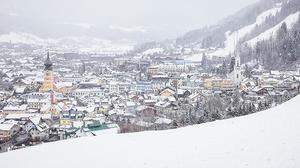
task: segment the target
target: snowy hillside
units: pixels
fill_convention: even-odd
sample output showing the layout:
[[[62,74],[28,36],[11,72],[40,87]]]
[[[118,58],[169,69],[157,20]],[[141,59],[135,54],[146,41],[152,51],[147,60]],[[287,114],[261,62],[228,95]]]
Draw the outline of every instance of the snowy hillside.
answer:
[[[237,41],[241,40],[243,38],[248,34],[252,32],[258,26],[264,23],[267,17],[274,16],[281,10],[281,4],[276,4],[276,6],[263,12],[259,15],[257,17],[255,23],[248,25],[236,31],[232,32],[229,31],[225,33],[226,40],[225,41],[225,47],[220,49],[219,49],[210,55],[222,56],[227,55],[234,52],[236,47]]]
[[[53,38],[49,38],[45,39],[37,36],[33,34],[21,32],[11,32],[9,33],[0,35],[0,43],[9,43],[16,44],[20,43],[25,44],[36,46],[42,46],[46,47],[53,46],[61,48],[68,49],[74,51],[83,52],[108,53],[125,53],[131,50],[135,44],[134,42],[127,40],[113,41],[102,39],[87,36],[69,37]]]
[[[236,48],[237,43],[240,41],[247,35],[254,31],[256,27],[262,25],[268,17],[272,16],[276,16],[277,13],[281,11],[281,3],[277,3],[275,7],[265,11],[258,15],[255,23],[248,25],[236,31],[232,32],[229,31],[225,33],[226,40],[224,41],[225,46],[224,48],[220,48],[214,52],[209,55],[220,56],[225,56],[230,54],[234,52]],[[286,23],[288,29],[291,29],[298,20],[299,18],[300,12],[296,12],[291,14],[275,26],[263,32],[257,36],[252,39],[245,42],[246,43],[253,47],[259,42],[264,40],[268,40],[272,37],[276,37],[276,34],[279,29],[283,23]]]
[[[46,144],[6,153],[0,154],[0,161],[4,168],[19,168],[24,167],[37,168],[70,167],[74,168],[78,167],[92,167],[119,168],[121,167],[130,168],[196,168],[203,167],[208,168],[212,167],[257,168],[284,168],[282,167],[297,168],[300,166],[300,115],[299,111],[300,105],[300,95],[286,103],[273,109],[251,115],[233,119],[225,120],[173,130],[156,132],[147,132],[118,135],[107,135],[69,140]]]
[[[51,40],[44,40],[34,35],[27,33],[19,33],[11,32],[7,34],[4,34],[0,35],[0,42],[16,43],[31,44],[42,45],[46,45],[48,41],[50,43],[55,43],[55,41]]]
[[[247,42],[251,46],[255,46],[259,41],[268,40],[272,37],[276,37],[276,33],[280,28],[283,23],[286,23],[288,29],[291,29],[298,20],[300,15],[300,12],[296,12],[296,13],[290,15],[285,19],[281,22],[275,26],[262,33],[258,36],[254,38]]]
[[[217,24],[188,32],[184,35],[176,39],[176,45],[182,48],[192,48],[193,51],[199,51],[204,52],[213,59],[213,56],[221,57],[225,57],[231,54],[236,50],[237,44],[239,44],[239,52],[243,62],[249,62],[258,57],[254,56],[256,55],[250,56],[245,53],[255,52],[258,43],[262,47],[263,45],[266,49],[269,42],[275,44],[280,44],[280,40],[276,39],[277,34],[282,25],[286,25],[288,33],[293,34],[295,39],[291,42],[298,43],[297,33],[300,22],[300,0],[260,0],[255,3],[241,10],[217,23]],[[274,53],[282,53],[282,51],[274,50],[264,53],[260,53],[260,58],[264,60],[267,55],[274,55]],[[297,59],[291,58],[293,59],[285,59],[283,65],[292,65]],[[291,51],[296,51],[300,50],[297,46],[293,44]],[[262,65],[270,68],[279,67],[274,64],[274,66],[270,65]],[[291,57],[296,57],[292,52],[286,55],[294,55]],[[197,60],[201,60],[201,58],[194,58]],[[261,45],[262,41],[266,44]],[[280,48],[280,46],[276,46],[275,48]],[[286,61],[291,60],[293,61]]]

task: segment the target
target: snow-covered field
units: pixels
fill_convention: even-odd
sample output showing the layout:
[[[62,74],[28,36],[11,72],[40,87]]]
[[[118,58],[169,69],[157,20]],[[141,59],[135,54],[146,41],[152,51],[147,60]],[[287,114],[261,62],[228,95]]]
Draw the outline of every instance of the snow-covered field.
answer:
[[[154,132],[146,132],[117,135],[106,135],[95,137],[89,137],[56,142],[49,144],[45,144],[6,153],[0,154],[0,166],[4,168],[28,168],[81,167],[87,168],[92,167],[118,168],[122,167],[127,168],[217,168],[221,167],[236,168],[296,168],[300,167],[300,96],[299,96],[282,105],[266,111],[238,118],[225,120],[194,126],[173,130]]]

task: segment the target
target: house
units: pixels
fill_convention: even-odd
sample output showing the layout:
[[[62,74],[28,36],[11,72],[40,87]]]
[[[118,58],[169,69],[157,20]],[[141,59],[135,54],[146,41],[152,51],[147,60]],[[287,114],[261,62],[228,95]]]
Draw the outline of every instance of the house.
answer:
[[[206,97],[201,94],[197,92],[194,93],[188,96],[188,99],[190,103],[194,103],[205,98]]]
[[[60,119],[59,124],[59,128],[63,129],[72,128],[73,126],[73,121],[72,121],[69,119]]]
[[[159,130],[161,129],[165,129],[170,128],[171,124],[172,124],[172,120],[167,118],[158,118],[157,120],[156,118],[155,124],[155,128]]]
[[[14,135],[19,131],[20,131],[20,126],[16,124],[12,123],[2,123],[4,124],[0,124],[0,142],[4,142],[9,141],[12,137]]]
[[[25,127],[27,131],[28,132],[29,132],[33,141],[40,141],[47,140],[49,138],[48,133],[50,127],[49,126],[46,122],[43,122],[41,117],[39,116],[34,116],[29,119],[29,122],[26,123]]]
[[[150,66],[147,70],[148,75],[151,76],[155,75],[159,73],[159,66],[155,65],[156,66]]]
[[[50,101],[50,99],[48,98],[44,98],[40,99],[38,98],[30,98],[28,99],[27,100],[28,108],[31,109],[40,109],[44,106],[47,105]]]
[[[210,90],[233,90],[235,87],[234,83],[231,79],[215,78],[209,78],[204,80],[204,88]]]
[[[150,82],[137,82],[134,87],[134,90],[140,93],[144,93],[151,92],[152,90],[152,83]]]
[[[142,106],[138,106],[136,109],[136,115],[145,121],[152,121],[155,116],[157,116],[157,112],[155,108],[147,106],[141,105]]]
[[[178,97],[181,98],[185,98],[191,95],[191,92],[187,90],[183,89],[178,89],[177,92]]]
[[[251,90],[256,93],[258,95],[264,95],[269,93],[267,89],[265,88],[260,87],[256,87]]]
[[[70,91],[71,91],[73,87],[73,83],[71,82],[57,82],[59,83],[55,83],[57,84],[55,85],[58,92],[64,94],[70,93]]]
[[[54,119],[58,119],[60,118],[60,114],[62,110],[58,105],[54,104],[48,104],[42,107],[40,111],[42,112],[40,113],[47,114],[51,114],[52,118]]]
[[[115,81],[110,81],[109,86],[109,92],[112,93],[118,94],[120,92],[119,83]]]
[[[8,105],[3,108],[3,113],[9,114],[12,113],[25,113],[28,105],[26,104],[22,104],[24,105],[18,105],[16,106],[12,105]]]
[[[153,99],[146,99],[145,101],[144,99],[144,104],[147,106],[151,106],[151,107],[155,106],[155,105],[157,102],[157,100]]]
[[[168,108],[171,104],[170,102],[160,101],[155,104],[155,108],[163,110],[164,109]]]
[[[167,97],[171,97],[175,96],[176,92],[172,89],[168,87],[164,88],[160,93],[159,92],[160,96]]]
[[[26,92],[27,88],[27,86],[25,85],[15,85],[14,88],[14,93],[17,94],[24,94]]]
[[[5,121],[13,120],[14,121],[27,121],[31,118],[29,117],[32,117],[36,114],[24,113],[10,113],[12,114],[8,114],[5,118]]]
[[[133,113],[136,107],[136,103],[131,101],[127,101],[129,102],[126,102],[126,108],[127,112],[132,113]]]
[[[78,88],[71,92],[70,95],[76,97],[76,98],[81,97],[97,97],[102,96],[104,91],[103,90],[102,88],[98,87],[93,87],[91,88]]]
[[[85,115],[86,112],[87,114],[87,111],[83,109],[77,108],[79,109],[75,109],[73,108],[67,111],[62,112],[62,118],[65,119],[72,119],[70,120],[82,119]],[[81,111],[82,110],[84,111]]]
[[[154,125],[153,123],[141,120],[137,120],[134,124],[133,122],[133,130],[131,131],[143,131],[149,129]]]

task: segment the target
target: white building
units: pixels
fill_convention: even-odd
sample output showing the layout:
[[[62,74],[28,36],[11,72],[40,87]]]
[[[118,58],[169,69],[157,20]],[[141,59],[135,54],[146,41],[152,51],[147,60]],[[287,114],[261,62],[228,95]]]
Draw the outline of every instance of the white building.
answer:
[[[77,97],[98,97],[103,95],[104,94],[103,89],[99,88],[86,88],[82,89],[77,89],[70,93],[72,96]]]
[[[232,57],[232,61],[235,61],[230,63],[233,64],[231,63],[235,64],[230,66],[234,66],[233,67],[232,73],[231,71],[228,77],[234,82],[234,83],[236,87],[239,87],[243,79],[244,78],[242,74],[242,70],[241,65],[240,58],[239,54],[235,54],[237,55],[233,58]]]

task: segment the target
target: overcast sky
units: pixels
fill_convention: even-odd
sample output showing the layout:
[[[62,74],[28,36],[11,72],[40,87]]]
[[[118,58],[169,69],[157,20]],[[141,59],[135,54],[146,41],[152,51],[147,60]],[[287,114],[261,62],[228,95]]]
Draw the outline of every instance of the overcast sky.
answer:
[[[20,15],[33,20],[42,20],[52,22],[71,24],[80,24],[83,26],[94,25],[109,26],[112,28],[117,29],[121,27],[128,31],[145,31],[149,26],[153,29],[167,28],[179,33],[193,29],[199,28],[206,25],[213,24],[225,17],[252,3],[256,2],[258,0],[0,0],[0,13],[8,13],[11,15]]]

